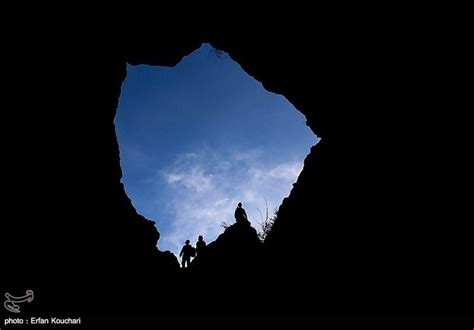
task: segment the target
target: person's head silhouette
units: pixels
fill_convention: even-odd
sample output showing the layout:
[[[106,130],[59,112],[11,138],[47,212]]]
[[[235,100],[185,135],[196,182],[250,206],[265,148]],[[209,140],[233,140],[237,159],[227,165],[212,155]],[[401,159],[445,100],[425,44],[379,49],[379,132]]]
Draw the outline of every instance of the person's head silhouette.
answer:
[[[238,204],[238,207],[242,207],[242,203],[240,201]]]
[[[186,240],[185,243],[187,246],[190,242],[190,240]]]
[[[201,235],[198,236],[198,241],[202,241],[203,240],[203,236]]]

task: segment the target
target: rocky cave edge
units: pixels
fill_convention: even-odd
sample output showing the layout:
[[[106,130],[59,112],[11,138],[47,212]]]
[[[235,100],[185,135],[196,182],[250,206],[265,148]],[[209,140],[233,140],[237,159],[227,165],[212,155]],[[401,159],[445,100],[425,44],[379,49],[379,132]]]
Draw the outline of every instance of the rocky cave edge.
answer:
[[[435,119],[419,109],[423,101],[438,109],[443,102],[435,102],[429,84],[420,86],[421,76],[429,73],[424,50],[408,32],[386,26],[378,30],[350,20],[316,32],[301,26],[283,27],[276,21],[233,32],[230,22],[215,28],[202,26],[182,33],[176,25],[158,27],[133,35],[110,47],[93,46],[71,35],[71,44],[66,46],[62,38],[47,40],[43,37],[42,51],[32,57],[23,44],[14,43],[5,54],[5,79],[10,82],[5,101],[25,110],[5,112],[5,120],[16,128],[15,145],[5,145],[6,169],[11,175],[5,179],[4,188],[10,192],[5,212],[18,215],[7,223],[10,235],[4,240],[6,255],[4,261],[9,267],[5,281],[13,288],[33,287],[40,303],[29,307],[31,312],[76,310],[86,313],[180,313],[178,306],[185,300],[203,299],[193,311],[199,313],[421,313],[469,311],[459,295],[468,282],[463,277],[468,256],[459,215],[453,206],[455,197],[446,193],[444,183],[433,185],[432,178],[436,168],[427,166],[432,150],[426,139],[434,133]],[[279,218],[261,250],[231,264],[217,263],[202,266],[192,279],[176,271],[175,258],[156,249],[159,234],[153,223],[138,215],[122,187],[119,150],[113,122],[127,65],[173,66],[205,42],[224,51],[267,90],[284,96],[306,117],[308,125],[321,139],[306,158],[303,171],[279,210]],[[441,226],[433,218],[450,219]],[[35,31],[21,40],[34,40]]]

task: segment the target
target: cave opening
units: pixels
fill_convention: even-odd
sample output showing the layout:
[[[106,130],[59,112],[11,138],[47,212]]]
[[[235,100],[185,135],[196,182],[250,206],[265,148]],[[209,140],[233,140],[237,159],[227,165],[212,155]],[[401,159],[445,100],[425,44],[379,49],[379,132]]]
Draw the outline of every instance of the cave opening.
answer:
[[[304,116],[291,105],[283,96],[266,91],[261,84],[250,76],[224,52],[216,50],[208,44],[203,44],[201,48],[184,58],[175,68],[127,65],[127,77],[123,83],[115,122],[120,151],[120,159],[125,189],[138,213],[155,222],[161,236],[158,245],[160,250],[169,250],[177,255],[186,238],[193,242],[202,234],[207,242],[213,241],[223,230],[223,224],[233,224],[235,207],[239,201],[243,203],[252,226],[258,229],[266,217],[267,209],[270,217],[288,194],[302,169],[304,159],[313,145],[319,140],[306,125]]]

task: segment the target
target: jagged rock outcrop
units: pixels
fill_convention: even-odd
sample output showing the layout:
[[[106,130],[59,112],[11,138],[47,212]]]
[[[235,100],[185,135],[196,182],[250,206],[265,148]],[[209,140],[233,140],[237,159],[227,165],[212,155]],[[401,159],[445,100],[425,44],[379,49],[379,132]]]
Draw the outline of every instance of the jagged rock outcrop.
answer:
[[[254,271],[251,266],[258,262],[262,262],[262,243],[258,237],[257,232],[248,222],[235,223],[227,228],[216,240],[207,245],[203,253],[195,258],[191,263],[191,267],[207,274],[216,270],[231,269],[234,274],[239,272],[239,269],[247,269]]]
[[[266,290],[265,281],[262,277],[265,260],[263,246],[254,228],[247,222],[238,222],[228,227],[215,241],[210,243],[191,263],[190,267],[180,274],[184,293],[197,298],[198,303],[193,308],[193,313],[200,314],[208,312],[217,313],[230,313],[257,314],[262,311],[261,300],[255,298],[260,296],[261,292]]]

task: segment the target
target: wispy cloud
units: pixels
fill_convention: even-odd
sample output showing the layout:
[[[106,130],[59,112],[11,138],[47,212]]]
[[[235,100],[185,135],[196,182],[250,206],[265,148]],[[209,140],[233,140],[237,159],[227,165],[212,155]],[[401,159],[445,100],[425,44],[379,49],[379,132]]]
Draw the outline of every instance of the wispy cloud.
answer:
[[[164,174],[166,181],[169,185],[176,186],[181,186],[191,192],[202,193],[207,191],[212,188],[212,175],[205,174],[205,170],[199,165],[192,167],[188,169],[181,170],[171,173],[166,173]]]
[[[234,152],[219,152],[204,148],[200,152],[188,154],[179,155],[173,165],[159,172],[157,179],[157,185],[166,185],[170,197],[167,212],[173,215],[174,219],[170,228],[162,233],[159,245],[160,249],[164,250],[168,249],[177,253],[186,239],[195,241],[198,235],[203,235],[207,242],[214,240],[223,229],[221,222],[233,223],[236,204],[242,201],[253,226],[258,227],[261,220],[261,212],[265,214],[265,199],[267,199],[270,214],[279,206],[283,198],[287,196],[302,168],[303,162],[295,160],[283,160],[277,163],[268,163],[262,150],[256,149]]]
[[[120,154],[121,162],[128,165],[132,167],[130,170],[142,170],[147,167],[152,163],[152,159],[140,145],[127,140],[125,141],[121,141],[120,148]]]

